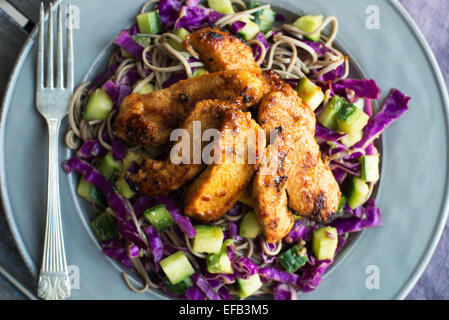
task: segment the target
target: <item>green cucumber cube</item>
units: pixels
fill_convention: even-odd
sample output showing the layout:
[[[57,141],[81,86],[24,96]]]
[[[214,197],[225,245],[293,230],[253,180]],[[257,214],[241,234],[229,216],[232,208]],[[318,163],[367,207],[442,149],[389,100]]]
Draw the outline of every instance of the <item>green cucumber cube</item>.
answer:
[[[360,131],[353,135],[349,135],[349,134],[343,137],[340,141],[342,144],[348,147],[351,147],[358,142],[363,138],[363,131]]]
[[[362,167],[361,172],[361,179],[366,182],[375,182],[379,180],[379,154],[375,155],[367,155],[362,157],[361,160]]]
[[[120,53],[123,58],[133,58],[133,54],[132,56],[129,52],[122,48],[120,48]]]
[[[297,271],[301,267],[307,263],[308,259],[305,248],[300,248],[299,245],[296,245],[279,255],[278,259],[279,263],[283,266],[286,271],[293,273]]]
[[[77,193],[82,197],[88,201],[92,203],[94,203],[101,206],[106,206],[107,202],[102,192],[96,187],[92,184],[87,181],[86,181],[84,177],[81,177],[77,188]]]
[[[334,95],[332,98],[320,113],[317,118],[318,122],[325,127],[333,130],[337,129],[337,120],[336,116],[339,111],[342,107],[342,106],[346,104],[346,101],[342,98],[340,96]]]
[[[135,196],[135,192],[131,189],[129,185],[124,178],[120,178],[116,181],[115,185],[118,191],[124,198],[129,199],[133,198]]]
[[[257,34],[260,30],[259,25],[252,21],[248,19],[244,19],[246,20],[242,20],[247,24],[238,32],[238,35],[246,41],[252,40]]]
[[[224,240],[224,242],[219,253],[212,254],[207,257],[207,268],[210,273],[216,273],[231,274],[234,272],[231,261],[229,258],[227,251],[227,247],[233,245],[234,240],[230,239]]]
[[[217,226],[201,225],[197,225],[195,228],[197,233],[193,240],[192,250],[197,253],[217,253],[221,250],[224,238],[224,235],[221,227]]]
[[[160,264],[162,269],[171,283],[174,285],[182,281],[186,278],[190,276],[196,272],[189,261],[184,252],[179,251],[167,257],[160,261]]]
[[[101,161],[99,165],[98,169],[108,180],[113,181],[117,178],[119,172],[121,167],[121,161],[115,161],[111,152],[109,152]]]
[[[209,73],[205,68],[199,68],[195,70],[192,76],[193,76],[193,78],[205,75]]]
[[[320,104],[324,101],[324,94],[319,86],[316,85],[306,77],[303,77],[299,83],[296,88],[297,93],[302,99],[313,111],[317,109]]]
[[[192,286],[193,285],[192,281],[190,277],[191,276],[187,277],[181,281],[175,284],[173,284],[166,278],[163,280],[164,284],[171,293],[175,295],[181,295],[185,294],[186,290]]]
[[[313,15],[308,15],[301,17],[296,20],[293,25],[300,30],[308,33],[312,32],[316,30],[322,25],[323,21],[323,16],[321,15],[311,16]],[[316,42],[320,40],[320,38],[321,32],[317,32],[311,35],[305,35],[304,37],[312,41]]]
[[[98,87],[91,95],[88,100],[86,108],[83,114],[83,119],[87,121],[100,120],[105,120],[111,111],[113,106],[113,102],[107,93],[102,89]]]
[[[230,0],[208,0],[208,4],[209,8],[213,9],[218,12],[221,13],[228,15],[236,13],[235,12],[232,5],[232,4]]]
[[[353,209],[355,209],[360,206],[364,204],[367,199],[366,199],[369,194],[369,188],[367,184],[362,180],[358,178],[354,177],[353,176],[347,196],[347,202],[349,206]]]
[[[272,29],[276,16],[276,12],[274,11],[270,8],[266,8],[253,14],[255,18],[254,19],[253,21],[257,24],[258,24],[262,33],[266,33]],[[248,9],[252,9],[256,8],[260,6],[260,2],[251,1],[249,4]]]
[[[337,213],[343,212],[342,211],[344,208],[347,202],[347,200],[346,196],[342,194],[340,199],[337,211]]]
[[[337,122],[338,131],[344,132],[350,135],[355,135],[359,133],[365,127],[369,120],[369,116],[361,110],[356,107],[352,104],[346,103],[338,112],[336,116]]]
[[[162,25],[160,19],[159,12],[158,10],[154,10],[152,11],[140,14],[137,17],[137,22],[140,33],[145,34],[156,34],[162,31]]]
[[[108,213],[104,212],[98,216],[91,222],[91,226],[95,233],[99,241],[102,242],[112,239],[118,236],[117,220]]]
[[[254,275],[247,279],[237,279],[238,287],[238,292],[241,299],[244,299],[254,294],[258,290],[262,287],[262,283],[260,279],[259,274],[254,274]]]
[[[150,93],[156,91],[156,89],[154,85],[150,83],[146,83],[136,92],[134,93],[141,95],[145,95]]]
[[[186,29],[182,28],[180,29],[173,32],[173,33],[183,41],[185,41],[190,33]],[[168,38],[167,43],[169,43],[175,50],[180,51],[184,51],[184,49],[183,45],[172,38]]]
[[[330,227],[323,227],[314,230],[313,234],[312,243],[312,250],[315,256],[319,260],[333,260],[338,244],[338,233],[336,228]]]
[[[132,38],[133,39],[142,46],[145,47],[146,47],[150,46],[151,42],[152,41],[150,36],[144,35],[133,35]]]
[[[243,218],[239,228],[239,233],[241,237],[249,239],[253,239],[260,235],[262,231],[254,211],[249,211]]]
[[[172,216],[168,210],[167,210],[165,205],[161,204],[146,210],[144,213],[145,218],[153,225],[158,232],[160,232],[172,226],[174,222]]]

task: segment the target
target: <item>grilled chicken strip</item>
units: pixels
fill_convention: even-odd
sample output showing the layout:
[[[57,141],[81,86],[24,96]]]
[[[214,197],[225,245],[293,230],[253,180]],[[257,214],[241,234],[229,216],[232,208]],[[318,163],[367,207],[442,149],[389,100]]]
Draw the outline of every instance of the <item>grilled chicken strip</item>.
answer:
[[[182,186],[201,173],[206,167],[201,157],[203,148],[211,142],[202,141],[203,132],[209,129],[219,129],[222,121],[222,115],[226,110],[237,109],[237,106],[218,100],[204,100],[197,103],[195,107],[185,121],[182,127],[183,131],[182,140],[173,145],[171,153],[175,156],[171,156],[164,161],[148,158],[137,174],[128,173],[128,180],[141,192],[148,195],[166,194]],[[186,152],[183,148],[188,149],[188,154],[182,154]]]
[[[265,148],[265,136],[262,129],[251,117],[250,113],[232,110],[225,113],[221,130],[221,135],[214,153],[216,159],[187,189],[185,195],[185,214],[193,218],[206,222],[211,222],[217,220],[226,212],[232,208],[251,181],[258,167],[259,159]]]
[[[198,30],[190,34],[186,41],[187,44],[192,46],[199,54],[202,61],[210,72],[214,72],[226,70],[246,70],[255,74],[261,74],[261,70],[258,64],[255,62],[251,48],[241,40],[227,32],[220,31],[219,29],[207,27]]]
[[[181,81],[167,88],[144,95],[133,94],[127,97],[123,101],[113,125],[113,130],[116,135],[127,142],[155,147],[165,145],[169,142],[171,132],[180,126],[199,101],[211,99],[216,99],[233,103],[244,110],[258,103],[266,92],[266,84],[251,72],[239,70],[212,73],[199,77]]]
[[[288,207],[288,202],[286,190],[286,182],[288,178],[288,165],[285,164],[285,159],[289,151],[288,146],[287,139],[280,129],[274,142],[268,146],[260,164],[259,169],[254,179],[253,184],[252,197],[256,214],[265,236],[266,240],[270,243],[276,243],[288,234],[292,228],[294,223],[294,216]]]
[[[280,128],[283,132],[286,155],[283,167],[287,175],[286,186],[289,207],[300,215],[310,217],[319,221],[326,221],[331,215],[337,211],[341,193],[338,184],[328,166],[321,158],[319,147],[314,137],[316,120],[313,112],[308,106],[304,104],[293,89],[286,85],[282,91],[270,93],[264,98],[259,109],[259,121],[264,129],[272,131]]]

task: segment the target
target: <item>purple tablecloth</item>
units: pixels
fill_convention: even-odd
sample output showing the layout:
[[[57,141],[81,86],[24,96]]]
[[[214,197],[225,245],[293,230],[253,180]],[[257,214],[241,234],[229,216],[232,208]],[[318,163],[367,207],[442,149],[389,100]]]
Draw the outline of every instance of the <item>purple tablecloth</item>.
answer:
[[[447,85],[449,84],[449,20],[447,16],[449,12],[449,0],[399,0],[414,19],[426,38],[432,49],[439,63]],[[420,279],[406,299],[442,299],[449,300],[449,223],[446,223],[445,230],[438,246],[430,263]]]

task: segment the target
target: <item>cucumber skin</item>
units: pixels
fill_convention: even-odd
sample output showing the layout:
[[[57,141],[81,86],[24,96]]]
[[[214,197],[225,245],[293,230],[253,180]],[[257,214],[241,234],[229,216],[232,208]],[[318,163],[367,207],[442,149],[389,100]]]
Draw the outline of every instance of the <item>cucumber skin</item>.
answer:
[[[294,26],[301,30],[305,32],[312,32],[317,29],[321,25],[323,20],[323,16],[320,15],[316,16],[307,15],[299,18],[293,23]],[[320,32],[310,35],[306,35],[304,36],[305,38],[310,40],[316,42],[320,40],[321,32]]]
[[[113,103],[108,94],[102,89],[98,87],[91,95],[88,100],[85,111],[83,113],[83,119],[87,121],[101,120],[105,120],[111,111],[113,106]]]
[[[137,20],[138,26],[140,33],[147,34],[156,34],[161,32],[162,30],[162,25],[160,19],[159,12],[158,10],[155,10],[141,14],[137,16]]]
[[[216,226],[202,225],[196,225],[195,229],[197,233],[193,240],[192,250],[197,253],[217,253],[221,250],[224,238],[224,235],[221,227]]]
[[[246,24],[243,28],[243,29],[238,32],[238,35],[246,41],[252,40],[257,34],[260,30],[259,25],[250,20],[245,20]]]
[[[167,257],[160,261],[160,264],[163,270],[170,282],[174,285],[182,281],[186,278],[190,276],[195,273],[195,271],[186,256],[182,251],[177,251],[177,252]]]
[[[101,214],[91,222],[91,226],[95,233],[99,241],[102,242],[112,239],[118,236],[117,220],[106,212]]]
[[[336,228],[330,227],[323,227],[314,230],[312,240],[312,250],[315,256],[319,260],[333,260],[338,244],[338,233]],[[333,238],[329,238],[328,234],[332,234]]]
[[[286,271],[292,273],[296,272],[299,268],[306,264],[308,260],[308,258],[306,254],[302,254],[299,245],[295,245],[280,255],[278,258],[279,263],[283,266]]]
[[[236,13],[235,12],[233,8],[230,0],[208,0],[208,4],[209,8],[213,9],[218,12],[221,13],[228,15]]]
[[[366,182],[374,182],[378,181],[380,177],[379,172],[379,155],[370,155],[366,156],[363,156],[361,159],[362,166],[361,173],[361,179]]]
[[[254,212],[255,211],[249,211],[243,218],[241,224],[240,222],[239,231],[239,235],[244,238],[251,239],[253,239],[257,237],[262,231],[262,230],[257,220],[257,218]]]
[[[181,295],[185,294],[186,290],[192,286],[193,284],[192,280],[191,280],[190,276],[186,277],[186,278],[174,285],[173,285],[167,277],[163,281],[165,285],[170,292],[175,295]]]
[[[144,213],[145,218],[153,225],[158,232],[160,232],[170,227],[174,224],[174,221],[171,215],[163,204],[161,204],[146,210]]]
[[[239,288],[239,294],[240,298],[244,299],[248,297],[257,291],[262,285],[262,283],[260,279],[259,274],[256,273],[248,279],[237,279],[237,281]]]
[[[318,116],[317,119],[320,124],[330,129],[336,130],[337,128],[337,114],[341,108],[345,103],[344,99],[336,95],[334,95],[327,105],[324,108]]]
[[[362,180],[358,178],[354,177],[353,177],[348,194],[347,195],[347,204],[353,209],[355,209],[360,206],[364,203],[369,192],[369,188],[367,184]]]

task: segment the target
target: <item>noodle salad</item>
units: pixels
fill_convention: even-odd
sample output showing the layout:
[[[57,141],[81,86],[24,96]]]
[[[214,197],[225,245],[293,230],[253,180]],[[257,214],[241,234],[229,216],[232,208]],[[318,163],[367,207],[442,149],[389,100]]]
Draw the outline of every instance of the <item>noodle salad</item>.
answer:
[[[82,174],[77,189],[78,194],[91,203],[98,216],[90,223],[104,253],[125,267],[138,273],[143,279],[143,286],[137,289],[129,281],[127,273],[123,273],[124,280],[134,292],[144,292],[151,288],[161,290],[170,297],[193,300],[212,299],[216,300],[265,296],[276,299],[297,299],[297,292],[308,292],[315,289],[345,243],[349,234],[382,225],[382,216],[371,193],[379,180],[380,153],[375,146],[375,141],[385,129],[407,111],[410,98],[396,89],[392,90],[378,113],[372,107],[380,95],[380,90],[372,79],[349,79],[349,62],[347,57],[334,46],[339,27],[338,18],[306,15],[289,22],[268,4],[235,0],[211,0],[200,4],[198,0],[150,0],[143,5],[133,26],[122,31],[114,41],[115,49],[108,62],[106,71],[89,82],[81,84],[74,93],[68,107],[69,127],[65,139],[67,146],[76,154],[62,165],[67,172],[75,171]],[[183,187],[169,194],[151,197],[141,194],[129,185],[126,178],[127,172],[136,172],[145,158],[166,159],[171,146],[157,148],[127,143],[114,135],[112,124],[123,99],[131,94],[146,94],[169,87],[179,81],[202,76],[208,72],[196,51],[185,41],[189,34],[205,26],[213,26],[239,37],[251,47],[255,60],[263,70],[272,70],[296,90],[298,94],[315,112],[317,120],[315,138],[342,192],[338,213],[329,221],[323,224],[297,215],[293,228],[284,239],[274,244],[266,242],[254,214],[251,197],[243,195],[233,208],[212,224],[199,224],[183,214]]]

